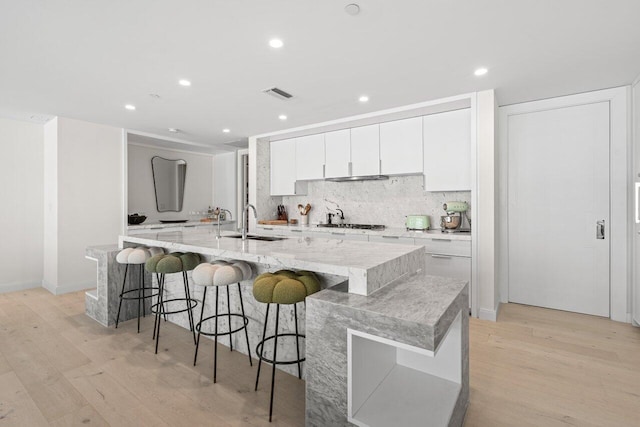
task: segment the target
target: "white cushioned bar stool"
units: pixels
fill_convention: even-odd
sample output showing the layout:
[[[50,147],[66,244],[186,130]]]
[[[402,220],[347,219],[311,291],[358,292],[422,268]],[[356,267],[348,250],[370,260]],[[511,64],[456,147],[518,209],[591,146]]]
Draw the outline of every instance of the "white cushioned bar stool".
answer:
[[[196,325],[197,337],[194,359],[194,366],[196,365],[201,334],[214,337],[214,366],[213,381],[216,382],[217,370],[217,351],[218,343],[217,336],[229,335],[230,350],[233,351],[233,340],[232,335],[244,329],[250,365],[253,367],[247,327],[249,319],[245,314],[240,282],[251,279],[252,275],[251,267],[247,263],[240,261],[215,261],[211,263],[202,263],[193,270],[193,280],[196,285],[204,287],[203,292],[200,320]],[[204,310],[208,287],[215,287],[215,315],[204,318]],[[229,286],[237,282],[241,313],[231,313],[230,296]],[[227,313],[218,313],[219,287],[225,287],[227,295]],[[218,321],[219,317],[228,317],[228,330],[224,332],[219,331]],[[202,324],[210,320],[214,320],[214,332],[202,332]],[[232,317],[241,319],[241,325],[233,329]]]
[[[165,253],[162,248],[154,247],[130,247],[122,250],[117,254],[116,259],[117,263],[125,265],[125,271],[121,291],[119,295],[119,303],[115,328],[118,327],[122,304],[124,300],[138,300],[137,322],[138,320],[137,328],[139,334],[140,331],[140,324],[141,304],[142,308],[143,316],[146,316],[146,310],[144,300],[156,296],[153,292],[158,290],[158,288],[145,286],[144,273],[144,265],[148,259],[157,254]],[[135,266],[139,266],[139,278],[137,286],[125,291],[127,275],[131,276],[130,271],[130,265],[132,270]]]

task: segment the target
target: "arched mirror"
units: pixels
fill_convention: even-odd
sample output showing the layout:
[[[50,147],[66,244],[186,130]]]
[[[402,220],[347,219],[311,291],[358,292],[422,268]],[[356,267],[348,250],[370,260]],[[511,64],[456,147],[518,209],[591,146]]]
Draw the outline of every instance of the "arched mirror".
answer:
[[[151,160],[157,208],[157,212],[166,212],[171,211],[178,212],[182,211],[185,185],[186,171],[187,164],[185,160],[170,160],[155,155]]]

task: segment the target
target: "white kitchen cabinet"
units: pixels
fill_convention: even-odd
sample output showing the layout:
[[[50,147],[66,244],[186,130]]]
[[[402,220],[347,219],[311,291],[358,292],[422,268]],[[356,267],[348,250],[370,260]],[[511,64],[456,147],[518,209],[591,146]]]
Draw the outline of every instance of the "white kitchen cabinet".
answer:
[[[295,195],[296,169],[296,138],[270,142],[270,163],[271,179],[270,194],[273,196],[290,195]]]
[[[404,237],[389,235],[369,235],[369,242],[377,242],[397,244],[414,245],[414,239],[411,237]]]
[[[415,174],[423,172],[423,121],[422,117],[416,117],[407,119],[394,121],[380,124],[380,173],[386,175]]]
[[[324,138],[325,150],[325,178],[345,177],[350,176],[350,169],[349,165],[351,160],[351,129],[344,129],[338,131],[326,133]]]
[[[380,124],[370,125],[351,129],[351,161],[352,165],[351,176],[361,176],[376,175],[380,174]]]
[[[471,109],[459,110],[423,116],[423,128],[425,191],[471,191]]]
[[[337,231],[332,231],[329,233],[323,233],[323,237],[334,239],[346,240],[359,241],[368,241],[369,239],[368,235],[364,234],[356,234],[348,233]]]
[[[296,138],[295,141],[296,146],[295,155],[296,180],[315,180],[324,178],[325,150],[325,134],[317,134]]]

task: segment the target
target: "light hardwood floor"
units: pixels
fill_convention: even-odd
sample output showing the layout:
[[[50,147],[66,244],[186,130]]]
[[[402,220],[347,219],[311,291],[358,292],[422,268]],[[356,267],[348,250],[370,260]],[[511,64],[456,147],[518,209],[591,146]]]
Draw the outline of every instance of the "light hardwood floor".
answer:
[[[118,330],[104,328],[84,315],[84,292],[55,297],[42,289],[0,295],[0,426],[146,425],[155,426],[207,426],[268,425],[269,382],[270,368],[266,367],[259,392],[252,391],[257,367],[249,368],[246,356],[233,352],[219,351],[218,384],[212,384],[212,342],[202,347],[198,366],[192,367],[193,346],[189,332],[168,323],[164,324],[160,355],[154,355],[151,334],[153,323],[150,317],[144,320],[140,335],[135,332],[135,321],[123,323]],[[640,426],[640,329],[601,318],[512,304],[504,305],[497,323],[470,319],[471,401],[464,426]],[[278,371],[273,425],[300,426],[304,424],[304,382]]]

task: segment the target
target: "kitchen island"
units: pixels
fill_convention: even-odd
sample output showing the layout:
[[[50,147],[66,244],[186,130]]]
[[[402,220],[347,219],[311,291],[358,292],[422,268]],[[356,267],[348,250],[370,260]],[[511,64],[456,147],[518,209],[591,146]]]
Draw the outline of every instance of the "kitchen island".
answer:
[[[307,298],[306,309],[299,307],[300,333],[307,331],[305,376],[307,383],[307,425],[379,425],[375,411],[379,399],[385,401],[385,412],[391,417],[397,410],[406,415],[407,423],[419,420],[421,425],[461,425],[468,401],[468,318],[465,307],[468,290],[466,282],[425,275],[423,249],[415,246],[302,237],[267,241],[238,239],[226,232],[218,239],[212,229],[176,232],[162,232],[120,237],[119,247],[142,245],[162,247],[169,251],[188,251],[200,253],[204,260],[235,259],[249,262],[254,274],[282,269],[304,269],[316,272],[324,289]],[[97,290],[88,295],[87,312],[101,310],[114,319],[113,306],[120,283],[115,280],[118,267],[113,262],[117,247],[87,249],[91,257],[98,260],[99,282]],[[262,334],[265,306],[252,298],[252,279],[241,283],[246,312],[250,320],[248,327],[252,353]],[[168,297],[179,296],[182,290],[181,278],[168,278],[166,282]],[[278,358],[289,359],[294,357],[295,347],[283,342],[278,344]],[[286,313],[280,323],[280,330],[294,330],[293,316]],[[172,322],[188,328],[187,315],[169,317]],[[246,354],[248,350],[239,337],[234,337],[234,349]],[[438,416],[425,417],[425,408],[439,407]],[[393,395],[409,396],[413,399],[394,402]],[[294,374],[294,366],[280,365],[280,369]],[[222,297],[219,310],[226,312],[226,300]],[[201,300],[202,290],[194,291],[191,295]],[[213,301],[207,301],[207,311],[213,312]],[[237,310],[237,298],[232,297],[232,310]],[[267,329],[274,330],[271,318]],[[406,393],[398,395],[397,386]],[[267,346],[264,351],[268,354],[273,350]],[[223,339],[219,342],[225,345],[229,342]]]

